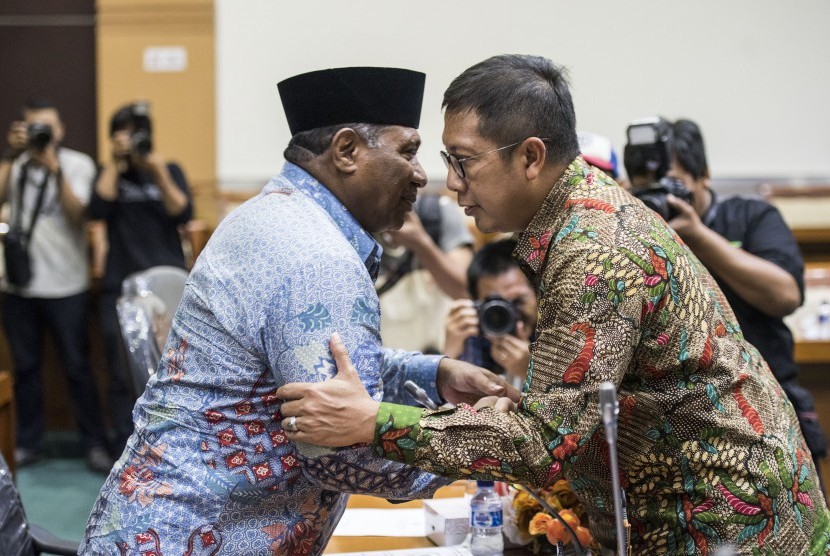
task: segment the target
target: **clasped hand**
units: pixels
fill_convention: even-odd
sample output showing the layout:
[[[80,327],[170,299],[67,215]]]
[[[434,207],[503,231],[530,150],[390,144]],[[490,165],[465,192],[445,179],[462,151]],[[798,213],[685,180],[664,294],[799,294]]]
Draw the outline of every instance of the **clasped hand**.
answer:
[[[277,389],[277,396],[285,400],[281,408],[284,429],[291,440],[333,447],[339,447],[371,442],[374,436],[375,424],[379,403],[370,397],[350,359],[348,352],[339,335],[335,332],[330,339],[330,347],[338,372],[334,378],[321,383],[288,383]],[[520,399],[520,393],[503,379],[491,372],[458,360],[443,358],[439,364],[437,378],[437,385],[440,395],[448,402],[474,404],[485,398],[487,404],[502,410]],[[508,399],[499,403],[500,398]]]

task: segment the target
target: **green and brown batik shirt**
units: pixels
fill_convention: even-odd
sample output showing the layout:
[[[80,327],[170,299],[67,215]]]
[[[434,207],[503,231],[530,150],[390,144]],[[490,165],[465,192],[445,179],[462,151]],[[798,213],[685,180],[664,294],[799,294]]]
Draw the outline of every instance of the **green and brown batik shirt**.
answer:
[[[443,475],[548,485],[565,476],[588,508],[593,536],[606,546],[615,547],[612,493],[607,448],[598,408],[598,386],[605,380],[617,384],[620,407],[618,448],[621,480],[626,494],[632,544],[637,554],[708,554],[718,545],[730,543],[741,554],[826,554],[829,546],[830,522],[814,468],[791,406],[756,349],[745,341],[735,317],[712,277],[667,224],[605,175],[577,157],[558,181],[521,237],[515,255],[539,296],[539,321],[522,402],[517,413],[499,413],[489,408],[477,411],[463,404],[452,410],[429,411],[382,403],[377,422],[375,442],[378,453]]]

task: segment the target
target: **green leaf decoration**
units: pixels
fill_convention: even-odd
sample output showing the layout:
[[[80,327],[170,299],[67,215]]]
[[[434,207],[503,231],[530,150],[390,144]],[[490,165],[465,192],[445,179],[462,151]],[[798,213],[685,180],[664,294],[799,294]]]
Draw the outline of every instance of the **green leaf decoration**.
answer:
[[[417,445],[415,440],[407,437],[404,437],[397,440],[396,443],[399,447],[405,450],[414,450]]]
[[[592,291],[589,291],[582,295],[582,303],[584,304],[588,304],[593,303],[596,299],[596,292]]]
[[[719,522],[721,518],[716,513],[708,511],[704,511],[694,515],[694,520],[698,521],[702,523],[714,523]]]
[[[620,251],[630,260],[639,267],[648,275],[654,274],[655,270],[652,264],[645,260],[635,253],[630,250],[626,248],[620,248]]]
[[[765,521],[765,516],[761,514],[755,515],[752,516],[734,513],[729,517],[728,521],[732,523],[748,525],[754,525]]]
[[[777,466],[777,470],[784,487],[789,490],[792,489],[794,482],[792,475],[782,450],[778,447],[774,454]]]
[[[379,430],[379,434],[381,435],[387,432],[391,429],[394,423],[393,418],[394,417],[390,416],[386,423],[383,424]]]
[[[757,497],[753,494],[747,493],[736,484],[731,477],[724,473],[718,473],[719,476],[724,486],[735,496],[739,499],[745,502],[758,506],[759,504]]]

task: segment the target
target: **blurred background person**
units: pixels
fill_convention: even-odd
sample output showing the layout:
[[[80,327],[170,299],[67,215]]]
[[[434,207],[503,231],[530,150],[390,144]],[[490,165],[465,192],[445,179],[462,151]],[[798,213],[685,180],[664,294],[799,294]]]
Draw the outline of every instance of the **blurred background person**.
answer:
[[[377,288],[381,303],[381,336],[385,346],[436,354],[442,352],[444,340],[441,327],[436,325],[444,320],[453,299],[463,298],[468,295],[466,270],[473,256],[473,238],[467,226],[464,214],[450,198],[437,192],[420,193],[411,213],[407,214],[403,226],[398,230],[389,230],[377,235],[384,249]]]
[[[192,207],[188,184],[183,171],[176,163],[168,162],[155,148],[152,138],[152,123],[147,104],[138,102],[121,107],[112,115],[110,125],[111,157],[104,165],[95,185],[89,209],[91,219],[102,220],[106,226],[106,245],[98,248],[106,253],[104,273],[101,281],[100,318],[110,376],[110,412],[115,435],[112,451],[120,454],[133,428],[132,413],[135,397],[131,390],[126,364],[124,360],[116,307],[123,280],[132,273],[163,265],[186,268],[179,227],[192,218]]]
[[[620,167],[617,153],[613,146],[611,140],[604,136],[592,132],[584,131],[577,131],[577,137],[579,142],[580,152],[587,163],[600,169],[620,184]]]
[[[88,254],[85,230],[85,212],[96,173],[94,161],[88,155],[60,146],[66,132],[57,109],[49,100],[41,99],[27,103],[22,112],[22,119],[11,123],[7,136],[8,145],[0,163],[0,199],[10,201],[10,230],[5,239],[6,279],[3,285],[3,322],[12,356],[16,405],[17,440],[15,463],[21,467],[38,460],[44,453],[43,373],[44,333],[48,330],[53,336],[68,382],[73,413],[79,430],[87,463],[94,471],[107,472],[113,463],[105,448],[106,440],[97,389],[90,368],[88,334]]]
[[[503,239],[485,245],[476,252],[467,272],[467,282],[471,299],[459,299],[453,302],[445,323],[445,355],[472,363],[500,374],[505,373],[513,379],[514,386],[520,387],[525,379],[530,359],[530,342],[536,326],[538,309],[536,296],[532,286],[511,255],[516,247],[515,239]]]

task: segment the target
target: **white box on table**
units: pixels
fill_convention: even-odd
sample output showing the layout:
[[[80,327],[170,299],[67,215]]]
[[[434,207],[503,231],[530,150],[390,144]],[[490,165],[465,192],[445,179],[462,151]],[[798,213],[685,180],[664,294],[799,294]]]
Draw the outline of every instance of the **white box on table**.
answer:
[[[448,546],[462,544],[470,530],[469,523],[469,498],[437,498],[423,501],[425,516],[426,536],[438,546]]]

